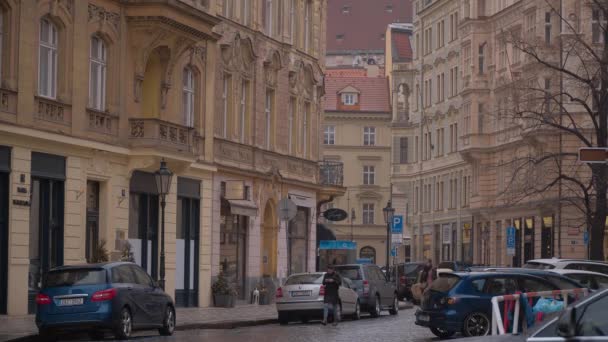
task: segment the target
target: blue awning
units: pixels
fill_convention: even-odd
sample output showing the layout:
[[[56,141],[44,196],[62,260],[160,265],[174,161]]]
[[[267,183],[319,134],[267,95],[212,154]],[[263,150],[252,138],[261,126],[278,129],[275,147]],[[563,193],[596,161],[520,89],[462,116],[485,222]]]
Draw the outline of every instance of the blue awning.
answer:
[[[319,249],[322,250],[356,250],[356,242],[343,240],[321,240],[319,244]]]

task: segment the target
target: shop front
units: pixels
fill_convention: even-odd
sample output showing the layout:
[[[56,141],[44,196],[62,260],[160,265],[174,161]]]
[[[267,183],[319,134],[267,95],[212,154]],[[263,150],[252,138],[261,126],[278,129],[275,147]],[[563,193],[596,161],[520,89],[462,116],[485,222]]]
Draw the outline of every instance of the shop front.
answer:
[[[130,194],[129,217],[128,240],[134,262],[146,270],[154,279],[158,280],[158,268],[159,244],[158,240],[159,214],[159,197],[157,192],[154,174],[140,171],[134,171],[130,181]]]
[[[7,314],[8,280],[8,251],[9,245],[8,241],[9,235],[9,187],[10,165],[10,148],[4,146],[0,146],[0,314]]]
[[[28,304],[28,313],[34,313],[36,306],[35,297],[40,288],[43,275],[52,268],[63,265],[64,253],[64,191],[66,175],[66,158],[62,156],[32,152],[31,157],[31,191],[29,241]]]
[[[200,238],[200,197],[201,182],[198,180],[180,177],[178,177],[177,184],[177,214],[176,237],[176,260],[175,283],[175,304],[179,307],[198,307]]]
[[[296,273],[300,273],[312,271],[309,267],[310,261],[310,256],[312,255],[310,239],[311,232],[313,228],[312,221],[312,211],[316,206],[314,198],[305,194],[295,193],[289,193],[289,199],[295,203],[297,207],[296,216],[287,224],[287,235],[288,275]]]

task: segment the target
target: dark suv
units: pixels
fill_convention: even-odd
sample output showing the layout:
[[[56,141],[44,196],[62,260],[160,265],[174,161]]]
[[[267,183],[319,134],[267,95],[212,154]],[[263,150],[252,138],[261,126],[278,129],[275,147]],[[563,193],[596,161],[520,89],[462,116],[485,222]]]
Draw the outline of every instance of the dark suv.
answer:
[[[409,263],[401,263],[396,265],[397,274],[393,274],[392,276],[398,278],[398,283],[397,288],[398,298],[402,300],[406,298],[409,302],[413,299],[411,291],[411,286],[416,283],[419,273],[423,270],[425,263],[423,262],[411,262]]]
[[[348,265],[340,265],[335,267],[336,270],[342,277],[351,279],[353,283],[353,289],[358,293],[361,307],[361,309],[370,313],[372,317],[379,317],[381,310],[389,310],[391,315],[398,315],[398,300],[396,288],[393,282],[389,280],[378,266],[371,264],[350,264]]]

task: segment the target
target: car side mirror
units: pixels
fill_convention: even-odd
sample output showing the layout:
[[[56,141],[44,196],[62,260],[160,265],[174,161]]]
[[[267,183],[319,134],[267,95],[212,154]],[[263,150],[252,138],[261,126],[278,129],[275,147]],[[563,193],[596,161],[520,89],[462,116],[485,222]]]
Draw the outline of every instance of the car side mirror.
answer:
[[[576,336],[576,311],[574,307],[571,307],[566,309],[566,310],[559,319],[557,325],[557,333],[560,337],[567,338],[571,338]]]

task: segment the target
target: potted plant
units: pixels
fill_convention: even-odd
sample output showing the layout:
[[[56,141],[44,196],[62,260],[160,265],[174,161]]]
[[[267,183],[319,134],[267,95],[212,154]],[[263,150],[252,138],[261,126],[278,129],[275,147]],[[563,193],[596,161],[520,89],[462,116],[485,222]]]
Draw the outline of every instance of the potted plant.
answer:
[[[212,288],[214,303],[216,307],[234,307],[235,303],[236,291],[228,282],[224,276],[223,271],[218,274],[217,280],[213,283]]]

